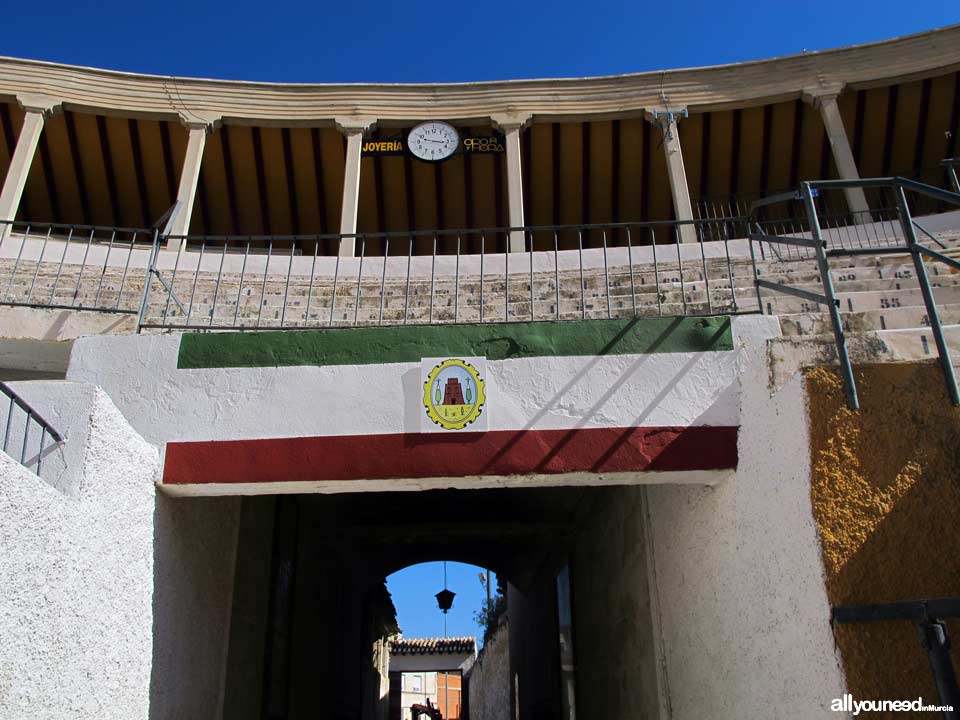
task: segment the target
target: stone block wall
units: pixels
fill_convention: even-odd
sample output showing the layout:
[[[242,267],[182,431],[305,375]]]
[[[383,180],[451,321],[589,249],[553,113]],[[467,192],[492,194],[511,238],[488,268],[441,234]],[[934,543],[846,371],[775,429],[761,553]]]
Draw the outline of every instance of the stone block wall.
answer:
[[[509,624],[507,619],[503,618],[496,632],[486,641],[482,650],[466,677],[469,696],[469,720],[513,720],[512,708],[509,647]]]

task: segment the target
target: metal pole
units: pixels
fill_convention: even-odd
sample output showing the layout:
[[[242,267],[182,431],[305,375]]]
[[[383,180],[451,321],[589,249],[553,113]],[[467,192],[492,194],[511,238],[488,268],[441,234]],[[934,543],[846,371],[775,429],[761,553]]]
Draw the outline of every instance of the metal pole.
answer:
[[[268,244],[268,253],[266,259],[262,283],[260,305],[259,305],[257,318],[255,326],[259,328],[261,320],[262,312],[265,301],[265,293],[269,268],[269,264],[272,254],[272,246],[273,242],[272,238]]]
[[[140,333],[145,322],[147,313],[152,277],[156,260],[156,256],[159,250],[159,230],[154,230],[153,243],[149,254],[147,270],[145,276],[145,282],[137,324],[136,333]]]
[[[941,365],[951,402],[955,406],[960,405],[960,396],[948,346],[944,337],[941,323],[923,259],[920,254],[912,219],[902,186],[898,184],[895,191],[901,226],[916,269],[917,277],[924,300],[928,316],[937,347]]]
[[[248,238],[242,263],[240,279],[239,280],[237,302],[235,308],[233,327],[237,327],[238,321],[239,309],[241,304],[242,292],[246,266],[250,247],[250,240]]]
[[[828,306],[840,364],[848,399],[848,404],[851,409],[856,410],[860,407],[855,381],[847,348],[838,304],[836,300],[829,266],[824,247],[821,230],[812,192],[809,182],[803,182],[802,191],[807,210],[812,237],[816,241],[815,252],[825,296],[828,300]]]
[[[361,252],[359,261],[358,278],[357,290],[355,304],[355,311],[354,326],[358,325],[359,312],[361,299],[362,273],[365,251],[366,236],[361,238]]]
[[[928,658],[940,699],[941,704],[952,706],[953,711],[944,711],[944,719],[949,720],[960,720],[960,692],[950,653],[950,644],[945,622],[935,618],[920,620],[916,624],[921,645],[927,652]]]
[[[227,247],[226,241],[224,241],[224,246],[221,254],[221,258],[219,266],[217,280],[215,286],[215,291],[210,311],[210,318],[208,323],[208,327],[213,325],[219,290],[223,273],[223,268]],[[198,274],[199,276],[200,266],[198,263]]]

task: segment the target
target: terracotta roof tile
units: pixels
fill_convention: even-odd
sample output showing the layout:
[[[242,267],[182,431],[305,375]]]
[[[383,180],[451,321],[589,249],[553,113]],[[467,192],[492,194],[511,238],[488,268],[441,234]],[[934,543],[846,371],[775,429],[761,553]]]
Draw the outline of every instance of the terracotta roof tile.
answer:
[[[414,654],[471,653],[475,651],[476,641],[474,637],[423,638],[405,638],[401,637],[391,641],[390,652],[396,654]]]

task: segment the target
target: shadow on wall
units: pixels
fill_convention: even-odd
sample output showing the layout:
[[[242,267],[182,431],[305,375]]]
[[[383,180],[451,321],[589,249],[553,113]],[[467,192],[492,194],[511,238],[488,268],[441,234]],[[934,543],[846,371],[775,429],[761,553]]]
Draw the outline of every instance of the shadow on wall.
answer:
[[[830,605],[890,602],[960,595],[960,437],[960,410],[949,405],[940,368],[933,363],[861,366],[855,369],[862,407],[858,413],[847,409],[841,379],[833,369],[818,368],[807,373],[811,441],[812,503],[821,543]],[[933,703],[938,698],[926,655],[911,621],[840,625],[834,631],[850,691],[856,699],[906,699],[921,696]],[[960,667],[960,622],[954,620],[947,625],[953,641],[953,662]]]
[[[223,703],[229,626],[240,507],[240,497],[212,498],[172,498],[157,492],[154,519],[153,658],[150,686],[150,720],[171,720],[178,718],[220,718]]]

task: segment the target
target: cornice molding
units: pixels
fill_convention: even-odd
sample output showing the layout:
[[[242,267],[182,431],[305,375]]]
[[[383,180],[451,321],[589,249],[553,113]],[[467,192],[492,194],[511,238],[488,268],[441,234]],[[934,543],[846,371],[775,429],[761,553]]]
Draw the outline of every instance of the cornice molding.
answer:
[[[269,126],[331,126],[342,118],[374,118],[382,124],[394,125],[438,118],[469,124],[488,121],[493,116],[531,115],[534,120],[640,117],[646,109],[662,108],[666,96],[671,107],[685,107],[694,112],[744,107],[814,95],[811,90],[836,87],[858,89],[936,75],[960,69],[960,24],[915,35],[870,44],[736,64],[603,77],[448,84],[291,84],[212,80],[143,75],[0,57],[0,96],[46,95],[67,108],[106,114],[212,124],[216,122]]]

